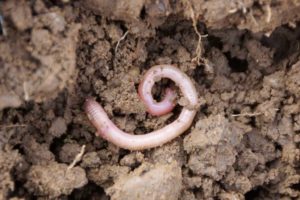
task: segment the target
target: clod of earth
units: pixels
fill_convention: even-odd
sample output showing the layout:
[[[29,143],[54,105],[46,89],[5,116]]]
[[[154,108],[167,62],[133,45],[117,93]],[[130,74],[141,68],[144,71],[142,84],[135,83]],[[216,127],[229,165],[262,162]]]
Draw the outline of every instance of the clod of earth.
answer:
[[[140,150],[159,146],[175,138],[189,128],[195,116],[198,103],[198,94],[192,82],[188,76],[177,68],[171,65],[158,65],[151,68],[145,75],[139,87],[139,95],[146,106],[149,113],[157,116],[165,114],[171,111],[175,105],[174,103],[175,93],[172,89],[167,88],[165,98],[160,102],[155,101],[152,96],[151,91],[156,81],[160,80],[163,78],[168,78],[175,82],[179,87],[184,97],[187,101],[187,103],[183,108],[179,116],[175,121],[161,129],[142,135],[135,135],[126,133],[121,130],[111,121],[102,107],[102,106],[92,99],[87,99],[84,107],[89,119],[96,128],[99,135],[105,139],[120,147],[131,150]]]

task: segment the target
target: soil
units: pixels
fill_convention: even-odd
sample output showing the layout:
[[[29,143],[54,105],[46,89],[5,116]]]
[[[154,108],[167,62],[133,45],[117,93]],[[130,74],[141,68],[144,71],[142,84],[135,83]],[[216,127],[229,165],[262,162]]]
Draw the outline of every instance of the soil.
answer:
[[[268,0],[184,0],[180,1],[162,0],[7,0],[0,3],[0,199],[102,199],[130,200],[139,199],[149,200],[240,199],[300,199],[300,22],[300,1]],[[137,94],[137,87],[144,73],[154,64],[175,64],[194,81],[200,97],[200,106],[192,126],[184,134],[163,146],[148,150],[131,152],[117,147],[95,135],[95,129],[89,122],[82,108],[86,97],[92,97],[101,103],[111,119],[124,131],[141,134],[163,127],[177,117],[180,112],[179,104],[171,114],[160,117],[150,116],[146,111]],[[165,87],[173,83],[163,79],[154,87],[153,94],[158,100]]]

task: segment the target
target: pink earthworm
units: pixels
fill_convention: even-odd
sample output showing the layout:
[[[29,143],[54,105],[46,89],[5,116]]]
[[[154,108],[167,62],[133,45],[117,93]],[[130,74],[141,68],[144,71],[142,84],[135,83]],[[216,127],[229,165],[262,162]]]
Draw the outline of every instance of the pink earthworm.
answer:
[[[159,115],[165,114],[173,109],[175,105],[173,102],[174,100],[174,91],[170,89],[166,89],[166,94],[164,98],[161,102],[157,102],[153,99],[151,91],[155,83],[163,78],[168,78],[175,82],[175,83],[180,89],[183,95],[183,98],[187,101],[181,112],[176,120],[162,128],[146,134],[140,135],[135,135],[127,133],[121,130],[111,121],[101,105],[94,100],[90,98],[86,100],[84,107],[88,117],[91,122],[96,128],[99,135],[110,142],[122,148],[132,150],[141,150],[160,146],[180,135],[190,127],[195,116],[198,105],[198,94],[192,82],[188,76],[177,68],[171,65],[157,65],[148,70],[139,86],[139,95],[144,102],[150,114]]]

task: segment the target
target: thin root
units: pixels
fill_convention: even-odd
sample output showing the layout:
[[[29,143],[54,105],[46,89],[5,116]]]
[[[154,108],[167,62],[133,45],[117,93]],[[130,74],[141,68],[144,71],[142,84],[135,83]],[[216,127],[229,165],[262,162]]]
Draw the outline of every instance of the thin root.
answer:
[[[272,12],[270,5],[268,5],[270,4],[266,5],[266,11],[267,13],[266,18],[266,22],[269,23],[271,22]]]
[[[12,124],[10,125],[0,125],[0,129],[11,128],[26,127],[28,126],[25,124]]]
[[[232,117],[239,117],[243,116],[250,117],[262,115],[268,113],[266,112],[256,112],[252,113],[244,112],[246,113],[235,114],[231,114]],[[275,110],[273,111],[277,111],[280,109],[271,109],[272,111]]]
[[[73,168],[77,163],[81,161],[82,158],[85,151],[85,147],[87,146],[83,145],[81,148],[81,150],[75,157],[75,158],[72,163],[68,166],[67,171]]]
[[[256,27],[257,25],[258,27],[258,23],[253,14],[252,10],[250,9],[249,15],[251,20],[252,20]]]
[[[28,83],[25,81],[24,83],[23,81],[23,85],[24,97],[25,101],[29,101],[30,98],[29,95]]]
[[[117,51],[121,41],[125,39],[129,32],[128,29],[118,41],[115,48],[115,54]]]
[[[247,113],[235,114],[233,114],[230,116],[235,117],[245,116],[250,117],[262,115],[264,113],[259,112],[257,113],[249,113],[245,112]]]
[[[197,27],[197,21],[195,15],[194,9],[193,9],[192,5],[189,0],[186,1],[190,8],[190,12],[193,26],[194,30],[196,33],[198,37],[198,39],[196,51],[196,55],[192,60],[192,61],[196,61],[198,65],[203,64],[205,64],[206,63],[201,60],[205,60],[201,58],[202,56],[202,37],[207,37],[207,35],[201,35]]]

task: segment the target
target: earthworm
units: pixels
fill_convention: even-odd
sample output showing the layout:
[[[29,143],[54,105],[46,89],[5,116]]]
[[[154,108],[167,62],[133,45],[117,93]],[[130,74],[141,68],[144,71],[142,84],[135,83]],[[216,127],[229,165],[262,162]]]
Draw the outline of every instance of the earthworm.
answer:
[[[111,121],[101,105],[91,98],[86,99],[84,108],[90,121],[96,128],[99,135],[110,142],[122,148],[132,150],[141,150],[160,146],[173,139],[189,128],[192,123],[194,116],[195,116],[198,103],[198,97],[197,92],[192,82],[188,76],[177,68],[171,65],[158,65],[149,69],[145,75],[139,86],[139,94],[142,100],[145,104],[148,112],[157,115],[161,115],[171,111],[174,107],[174,91],[168,88],[164,98],[161,102],[157,102],[153,99],[151,91],[155,83],[163,78],[168,78],[175,82],[175,83],[180,89],[186,102],[186,103],[183,107],[181,112],[176,120],[162,128],[146,134],[140,135],[135,135],[124,132],[121,130]]]

